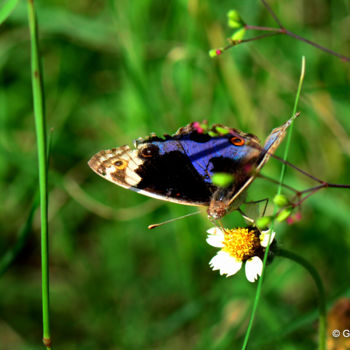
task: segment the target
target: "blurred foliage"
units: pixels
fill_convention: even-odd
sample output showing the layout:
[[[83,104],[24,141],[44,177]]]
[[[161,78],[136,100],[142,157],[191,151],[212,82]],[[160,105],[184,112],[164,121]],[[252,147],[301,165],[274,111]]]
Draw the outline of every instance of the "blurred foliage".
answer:
[[[349,99],[350,65],[291,38],[277,37],[238,46],[220,57],[210,60],[208,49],[221,46],[231,31],[226,26],[226,12],[235,7],[247,24],[273,26],[273,20],[258,0],[240,1],[179,0],[169,1],[73,1],[36,1],[41,35],[48,125],[52,132],[52,146],[50,167],[50,211],[52,336],[55,349],[238,349],[242,343],[256,287],[245,280],[244,272],[227,279],[210,270],[207,264],[216,251],[205,243],[205,230],[211,226],[205,215],[191,217],[148,232],[147,225],[192,212],[191,208],[147,198],[113,185],[96,176],[87,166],[88,159],[99,150],[131,143],[133,139],[154,132],[158,134],[169,133],[192,121],[218,122],[253,133],[263,140],[273,128],[290,118],[299,76],[301,56],[306,55],[306,76],[299,109],[302,116],[296,121],[289,158],[292,163],[329,182],[350,184],[350,108]],[[36,146],[31,97],[29,40],[26,3],[20,3],[0,29],[0,182],[1,186],[0,237],[0,255],[4,256],[14,249],[28,220],[37,190]],[[350,296],[349,278],[343,273],[350,270],[350,238],[349,191],[338,189],[326,189],[310,198],[302,207],[302,220],[293,226],[282,223],[277,225],[277,241],[285,248],[298,252],[315,265],[323,278],[330,303],[340,296]],[[268,268],[249,348],[258,349],[307,349],[316,347],[317,305],[315,286],[305,271],[288,260],[276,259]],[[0,349],[41,349],[41,314],[39,218],[36,212],[32,229],[22,249],[0,280]],[[350,56],[350,4],[347,0],[271,1],[270,4],[288,29],[341,53]],[[273,198],[277,186],[258,178],[249,191],[249,199]],[[285,182],[299,190],[315,184],[289,168]],[[271,159],[262,172],[277,179],[282,164]],[[223,220],[231,227],[244,224],[239,214],[233,213]],[[277,153],[282,154],[283,144]]]

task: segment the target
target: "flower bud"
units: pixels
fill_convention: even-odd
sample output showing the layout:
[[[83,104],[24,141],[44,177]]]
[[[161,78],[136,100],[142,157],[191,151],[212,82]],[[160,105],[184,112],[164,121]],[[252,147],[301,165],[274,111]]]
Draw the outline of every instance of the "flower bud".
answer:
[[[245,24],[242,19],[237,10],[231,10],[227,13],[228,21],[228,26],[231,28],[240,28],[244,27]]]
[[[292,211],[292,209],[290,208],[286,209],[284,209],[277,215],[276,220],[279,222],[281,222],[285,220],[291,215]]]
[[[237,30],[236,30],[231,37],[231,40],[234,41],[238,41],[243,40],[244,36],[246,32],[246,29],[245,28],[241,28]]]
[[[209,51],[209,55],[212,59],[213,58],[222,54],[223,50],[222,52],[222,49],[212,49]]]
[[[282,207],[286,206],[289,202],[286,196],[279,194],[277,195],[273,198],[273,200],[274,204],[278,206],[278,207]]]
[[[272,217],[270,216],[265,216],[257,219],[255,225],[260,229],[266,229],[268,227],[272,220]]]
[[[227,187],[233,183],[234,178],[232,174],[226,173],[216,173],[214,174],[213,174],[212,178],[211,178],[214,185],[221,187]]]

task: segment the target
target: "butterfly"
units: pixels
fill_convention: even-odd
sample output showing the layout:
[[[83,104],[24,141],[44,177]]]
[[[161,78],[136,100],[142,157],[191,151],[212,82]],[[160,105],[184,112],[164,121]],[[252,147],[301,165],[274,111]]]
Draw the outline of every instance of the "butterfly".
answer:
[[[262,147],[257,136],[219,124],[215,124],[210,127],[207,122],[193,122],[181,128],[173,135],[166,135],[159,137],[154,134],[148,137],[135,140],[133,149],[127,145],[98,152],[89,160],[88,165],[99,175],[111,182],[125,188],[153,198],[186,205],[207,207],[208,217],[214,219],[220,219],[232,210],[237,210],[244,203],[248,186],[252,183],[263,166],[274,152],[285,136],[286,132],[296,115],[282,125],[272,130]],[[213,181],[213,174],[231,174],[233,179],[231,184],[225,187],[220,186]]]

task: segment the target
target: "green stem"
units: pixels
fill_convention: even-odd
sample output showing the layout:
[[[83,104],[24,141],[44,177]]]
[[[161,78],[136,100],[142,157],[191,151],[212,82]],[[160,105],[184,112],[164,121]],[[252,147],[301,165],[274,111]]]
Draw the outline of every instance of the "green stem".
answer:
[[[42,79],[42,73],[40,61],[38,33],[38,29],[36,15],[34,5],[34,0],[28,0],[28,14],[31,45],[31,61],[32,81],[33,97],[34,113],[37,141],[38,153],[39,181],[41,218],[41,247],[42,281],[42,301],[43,323],[43,342],[47,350],[51,350],[50,322],[49,293],[48,240],[48,203],[47,172],[46,129],[45,116],[44,97]]]
[[[297,92],[295,99],[292,115],[293,116],[296,114],[301,92],[302,87],[305,75],[305,58],[306,57],[302,56],[302,65],[300,77]],[[288,132],[286,145],[283,157],[283,160],[286,161],[288,156],[290,146],[291,142],[291,138],[293,130],[294,122],[292,122],[291,126],[290,124],[289,132]],[[277,194],[280,194],[282,189],[282,185],[284,178],[286,170],[286,163],[282,163],[282,165],[279,182],[280,186],[278,187]]]
[[[259,279],[256,292],[253,306],[249,322],[243,343],[241,350],[245,350],[247,347],[255,316],[261,295],[262,285],[264,277],[266,264],[270,246],[270,241],[265,250],[263,261],[263,266],[262,273]],[[294,105],[292,116],[295,116],[297,107],[299,100],[303,82],[305,74],[305,58],[303,55],[302,60],[302,65],[297,92]],[[286,169],[286,164],[282,163],[281,173],[280,178],[277,194],[281,194],[283,181]],[[292,123],[288,135],[286,147],[283,158],[284,161],[286,161],[291,141],[291,137],[293,122]],[[274,216],[277,211],[276,205],[274,208]],[[269,230],[273,231],[273,222]]]
[[[302,257],[290,251],[279,248],[276,252],[276,256],[284,257],[289,259],[299,264],[305,268],[309,272],[313,279],[316,285],[318,291],[319,303],[319,314],[320,312],[319,321],[319,339],[318,350],[326,350],[326,332],[327,328],[326,307],[326,300],[324,287],[321,279],[319,274],[315,268],[315,267]]]
[[[260,300],[262,287],[262,282],[264,277],[265,271],[266,261],[267,263],[267,258],[270,246],[270,241],[266,248],[263,261],[263,268],[262,273],[259,279],[256,292],[253,306],[249,322],[247,329],[242,347],[242,350],[245,350],[247,347],[250,335],[255,317],[256,311]]]

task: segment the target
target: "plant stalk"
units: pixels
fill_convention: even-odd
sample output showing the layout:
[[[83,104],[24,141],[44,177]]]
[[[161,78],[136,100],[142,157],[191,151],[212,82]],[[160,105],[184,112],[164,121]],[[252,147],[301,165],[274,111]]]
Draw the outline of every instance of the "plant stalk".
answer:
[[[42,79],[42,72],[40,59],[38,33],[38,28],[34,4],[34,0],[28,0],[28,15],[30,35],[31,53],[31,67],[34,114],[37,141],[38,155],[39,179],[40,202],[41,222],[41,258],[42,280],[42,302],[43,324],[43,343],[47,350],[51,350],[50,319],[49,292],[49,267],[48,258],[49,254],[48,243],[48,176],[47,149],[44,93]]]

